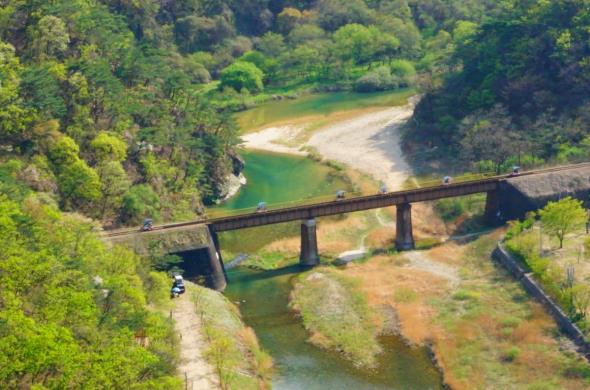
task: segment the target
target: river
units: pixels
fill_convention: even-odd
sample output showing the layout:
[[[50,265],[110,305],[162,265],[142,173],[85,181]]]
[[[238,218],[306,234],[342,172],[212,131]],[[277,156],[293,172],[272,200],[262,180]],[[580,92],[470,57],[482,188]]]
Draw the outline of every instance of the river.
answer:
[[[301,271],[297,266],[271,271],[258,271],[242,267],[228,271],[229,284],[226,293],[231,300],[238,303],[245,323],[254,329],[262,345],[273,357],[277,370],[274,376],[273,388],[278,389],[442,389],[441,375],[431,362],[428,352],[425,348],[410,348],[397,336],[387,336],[380,339],[384,352],[380,355],[377,369],[359,369],[335,352],[323,350],[307,342],[308,335],[301,322],[288,307],[289,295],[292,288],[292,278]],[[212,211],[216,213],[255,207],[258,202],[264,201],[271,205],[281,204],[324,196],[333,196],[337,189],[350,190],[350,185],[333,169],[303,157],[257,152],[245,152],[247,185],[243,187],[237,196]],[[326,102],[328,107],[357,107],[364,102],[353,104],[351,96],[333,96],[319,95],[297,103],[287,101],[275,102],[256,108],[257,112],[241,114],[242,121],[248,120],[253,127],[279,118],[283,120],[289,115],[284,112],[291,112],[298,116],[317,113],[317,105],[308,102]],[[245,230],[238,233],[223,233],[220,238],[226,259],[239,253],[254,253],[268,243],[277,239],[298,234],[299,225],[294,223]],[[383,102],[387,95],[375,95],[367,98]]]
[[[246,162],[244,174],[247,179],[247,183],[238,193],[235,197],[224,203],[209,210],[209,214],[213,216],[219,216],[245,209],[253,210],[259,202],[266,202],[269,207],[286,206],[295,204],[302,201],[335,196],[336,191],[342,189],[348,191],[352,188],[334,169],[305,157],[265,152],[242,151],[241,154]],[[299,230],[298,224],[281,224],[252,229],[247,229],[236,232],[228,232],[220,235],[221,245],[226,255],[236,255],[240,253],[253,253],[272,241],[291,235],[297,234]]]
[[[308,336],[300,321],[288,307],[288,299],[291,288],[291,279],[301,270],[296,266],[273,271],[258,271],[242,268],[228,271],[229,283],[226,294],[233,301],[238,302],[244,321],[255,330],[261,344],[273,357],[277,370],[274,376],[273,388],[282,390],[299,389],[321,389],[325,390],[338,389],[442,389],[440,374],[434,367],[425,348],[411,348],[405,345],[399,337],[389,336],[380,338],[384,351],[380,356],[378,367],[374,369],[359,369],[336,353],[318,348],[307,342]]]

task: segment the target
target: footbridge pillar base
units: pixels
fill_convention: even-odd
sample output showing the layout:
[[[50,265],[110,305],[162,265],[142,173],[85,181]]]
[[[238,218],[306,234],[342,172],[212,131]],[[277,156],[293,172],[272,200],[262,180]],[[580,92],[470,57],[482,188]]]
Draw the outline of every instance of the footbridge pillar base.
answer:
[[[220,251],[217,233],[209,226],[207,237],[208,244],[207,247],[207,262],[205,280],[206,287],[219,291],[224,291],[227,285],[227,280],[223,263]]]
[[[300,265],[308,267],[319,265],[320,261],[317,242],[316,222],[315,218],[305,220],[301,222],[301,242]]]
[[[411,203],[404,203],[396,206],[397,210],[396,225],[396,237],[395,246],[398,251],[405,251],[414,249],[415,245],[412,228],[411,207]]]

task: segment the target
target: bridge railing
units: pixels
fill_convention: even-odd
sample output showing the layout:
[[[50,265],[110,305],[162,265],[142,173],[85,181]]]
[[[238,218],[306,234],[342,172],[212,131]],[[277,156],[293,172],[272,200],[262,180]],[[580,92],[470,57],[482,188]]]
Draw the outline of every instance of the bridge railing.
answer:
[[[432,187],[438,186],[442,184],[443,177],[425,176],[427,177],[410,177],[406,180],[402,186],[401,190],[407,190]],[[482,179],[493,177],[497,175],[494,171],[487,172],[473,173],[468,173],[457,176],[452,178],[452,183],[458,183],[465,182]]]
[[[336,195],[323,195],[320,196],[298,200],[270,203],[266,203],[266,210],[269,211],[288,207],[303,206],[336,200]],[[207,214],[210,219],[228,217],[255,212],[258,206],[254,205],[251,207],[230,210],[226,209],[217,209],[213,208],[207,210]],[[346,198],[353,198],[370,194],[364,194],[358,190],[354,192],[346,192]]]

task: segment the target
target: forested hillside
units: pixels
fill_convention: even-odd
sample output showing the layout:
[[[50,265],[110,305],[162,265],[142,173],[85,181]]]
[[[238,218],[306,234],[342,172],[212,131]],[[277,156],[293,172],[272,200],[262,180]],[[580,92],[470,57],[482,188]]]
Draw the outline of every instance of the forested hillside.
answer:
[[[65,210],[75,210],[102,221],[107,225],[136,224],[148,215],[157,220],[184,220],[202,213],[202,201],[209,202],[224,196],[228,174],[241,168],[235,157],[237,130],[230,113],[267,99],[293,95],[301,91],[354,89],[362,92],[384,90],[430,83],[431,75],[444,71],[446,58],[494,6],[494,1],[340,0],[292,1],[279,0],[163,1],[9,0],[0,3],[0,159],[18,161],[17,176],[33,190],[48,193]]]
[[[18,183],[13,174],[19,169],[18,164],[8,163],[0,169],[1,194],[0,203],[0,387],[4,389],[71,389],[75,388],[162,389],[177,388],[181,382],[174,376],[178,357],[176,337],[169,319],[153,309],[167,300],[169,284],[166,275],[150,271],[151,263],[122,248],[108,249],[95,234],[96,223],[78,214],[63,214],[42,195],[37,195]]]
[[[407,135],[408,144],[414,147],[416,152],[438,146],[432,157],[443,158],[460,154],[467,162],[474,162],[484,169],[506,170],[510,164],[531,164],[551,160],[565,162],[588,157],[590,149],[588,106],[590,79],[590,53],[588,24],[590,19],[589,2],[584,0],[558,0],[546,1],[529,0],[503,2],[501,12],[484,22],[475,34],[460,42],[448,63],[449,72],[442,86],[432,88],[420,103],[414,116],[414,121]]]

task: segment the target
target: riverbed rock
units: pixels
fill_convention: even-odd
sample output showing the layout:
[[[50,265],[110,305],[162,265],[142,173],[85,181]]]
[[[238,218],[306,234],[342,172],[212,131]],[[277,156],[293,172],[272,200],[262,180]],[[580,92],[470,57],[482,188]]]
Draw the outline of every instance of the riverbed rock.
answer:
[[[245,167],[245,160],[239,154],[234,151],[233,151],[229,153],[229,157],[231,160],[232,167],[232,171],[233,175],[238,176],[242,173]]]

